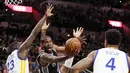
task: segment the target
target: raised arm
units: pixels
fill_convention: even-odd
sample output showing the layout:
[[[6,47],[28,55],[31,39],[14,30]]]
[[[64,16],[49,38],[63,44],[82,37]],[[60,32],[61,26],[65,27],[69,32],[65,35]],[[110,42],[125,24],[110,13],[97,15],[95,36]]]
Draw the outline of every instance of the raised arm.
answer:
[[[90,67],[92,64],[94,60],[95,54],[96,56],[96,51],[91,51],[93,52],[89,53],[87,57],[81,60],[77,63],[71,68],[70,73],[78,73]]]
[[[46,11],[46,13],[43,17],[37,24],[34,28],[29,36],[23,43],[20,47],[18,51],[18,54],[20,58],[25,59],[27,56],[28,51],[28,47],[32,44],[33,41],[40,31],[42,26],[44,22],[47,18],[48,17],[53,15],[51,12],[54,7],[52,5],[48,7]]]
[[[50,24],[49,22],[48,25],[46,19],[42,27],[41,32],[41,39],[39,40],[43,41],[45,38],[47,29],[49,28]]]

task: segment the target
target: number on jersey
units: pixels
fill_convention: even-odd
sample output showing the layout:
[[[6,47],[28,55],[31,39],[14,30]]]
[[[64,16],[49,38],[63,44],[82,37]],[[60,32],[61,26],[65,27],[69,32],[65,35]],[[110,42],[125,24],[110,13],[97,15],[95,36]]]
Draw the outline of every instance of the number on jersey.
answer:
[[[10,60],[12,61],[8,62],[8,69],[9,71],[13,69],[14,67],[14,60]]]
[[[114,70],[116,68],[114,64],[115,62],[115,58],[111,58],[106,65],[106,67],[111,68],[111,70]]]

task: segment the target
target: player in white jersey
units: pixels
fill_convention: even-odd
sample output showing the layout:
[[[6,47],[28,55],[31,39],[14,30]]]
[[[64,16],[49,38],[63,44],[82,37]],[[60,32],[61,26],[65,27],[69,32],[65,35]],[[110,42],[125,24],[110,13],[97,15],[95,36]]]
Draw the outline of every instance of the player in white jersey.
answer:
[[[93,73],[128,73],[129,71],[130,58],[127,55],[127,54],[122,51],[121,51],[118,49],[120,45],[122,39],[122,35],[121,34],[118,30],[114,29],[109,29],[109,30],[105,32],[105,41],[104,46],[106,47],[98,50],[93,51],[90,53],[89,53],[87,57],[81,60],[72,67],[70,73],[78,73],[88,68],[93,65],[93,71],[94,69]]]
[[[17,44],[12,44],[8,47],[7,52],[11,55],[8,56],[6,64],[8,72],[9,73],[29,73],[29,69],[28,58],[27,57],[29,49],[28,49],[31,45],[33,41],[40,31],[42,26],[45,27],[47,26],[43,25],[43,24],[47,18],[53,15],[51,12],[54,7],[52,5],[48,6],[48,7],[44,16],[43,17],[34,28],[29,36],[22,44],[22,46],[21,44],[19,48]]]
[[[29,69],[28,64],[29,66],[28,62],[28,58],[21,60],[23,59],[19,59],[18,55],[16,54],[18,54],[18,50],[16,50],[12,52],[11,55],[8,56],[6,64],[8,69],[8,73],[29,73]]]

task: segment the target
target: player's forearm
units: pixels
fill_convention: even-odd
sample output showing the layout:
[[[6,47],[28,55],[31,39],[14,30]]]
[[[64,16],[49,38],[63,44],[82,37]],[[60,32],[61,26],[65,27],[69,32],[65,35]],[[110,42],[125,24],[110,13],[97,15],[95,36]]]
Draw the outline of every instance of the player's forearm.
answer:
[[[65,47],[64,46],[60,46],[53,44],[53,48],[59,53],[64,53],[65,51]]]
[[[56,63],[64,61],[68,59],[70,57],[66,56],[60,57],[58,56],[54,58],[56,59],[52,60]]]
[[[37,24],[32,31],[31,34],[33,34],[33,36],[37,36],[37,35],[40,31],[43,24],[47,18],[47,17],[46,13],[43,17]]]
[[[56,63],[64,61],[70,57],[67,56],[52,56],[54,57],[50,56],[46,56],[46,57],[42,55],[40,58],[40,61],[43,61],[47,63]]]
[[[45,39],[46,34],[46,30],[41,30],[41,40],[40,38],[41,41]]]

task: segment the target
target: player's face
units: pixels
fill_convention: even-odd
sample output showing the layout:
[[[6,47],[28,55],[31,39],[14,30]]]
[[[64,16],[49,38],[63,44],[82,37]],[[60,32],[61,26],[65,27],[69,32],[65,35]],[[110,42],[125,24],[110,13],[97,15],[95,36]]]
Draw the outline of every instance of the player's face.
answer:
[[[53,44],[51,38],[46,38],[43,44],[44,47],[49,51],[51,51],[53,47]]]

